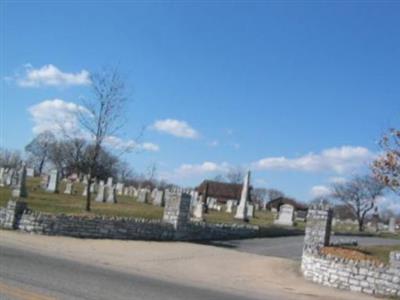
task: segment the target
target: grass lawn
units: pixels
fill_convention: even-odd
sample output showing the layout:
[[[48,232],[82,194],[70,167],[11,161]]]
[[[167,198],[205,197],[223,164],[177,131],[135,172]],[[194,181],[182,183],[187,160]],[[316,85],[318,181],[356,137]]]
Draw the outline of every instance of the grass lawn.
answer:
[[[85,212],[85,197],[81,196],[83,191],[83,184],[74,185],[75,190],[74,195],[69,195],[63,194],[65,187],[65,183],[61,182],[59,186],[60,193],[56,194],[52,193],[48,193],[41,189],[40,184],[40,178],[28,178],[27,182],[28,196],[26,200],[30,209],[46,213],[58,213],[78,215],[98,215],[145,218],[150,219],[161,219],[163,214],[163,208],[143,203],[136,202],[133,197],[117,196],[118,204],[99,203],[95,202],[92,197],[92,208],[91,212]],[[250,225],[258,225],[268,229],[279,231],[279,227],[273,225],[274,216],[271,212],[261,211],[257,211],[254,218],[250,220]],[[229,214],[224,212],[210,211],[205,217],[205,221],[209,223],[231,223],[244,224],[244,222],[234,219],[233,214]],[[11,195],[11,190],[7,186],[0,189],[0,206],[5,206]],[[298,223],[295,229],[304,229],[304,223]],[[282,231],[293,231],[293,229],[281,227]]]
[[[48,193],[40,189],[40,178],[28,178],[27,184],[28,194],[27,202],[30,209],[37,211],[51,213],[59,213],[79,215],[101,215],[110,216],[133,217],[153,219],[161,219],[163,214],[163,208],[154,206],[150,204],[138,203],[131,197],[117,196],[118,204],[99,203],[95,202],[93,197],[91,203],[92,209],[91,213],[85,212],[85,197],[81,196],[83,189],[83,185],[79,183],[76,187],[76,195],[67,195],[63,194],[65,187],[65,183],[60,183],[60,194]],[[7,202],[10,198],[11,192],[10,188],[0,188],[0,206],[5,206]]]

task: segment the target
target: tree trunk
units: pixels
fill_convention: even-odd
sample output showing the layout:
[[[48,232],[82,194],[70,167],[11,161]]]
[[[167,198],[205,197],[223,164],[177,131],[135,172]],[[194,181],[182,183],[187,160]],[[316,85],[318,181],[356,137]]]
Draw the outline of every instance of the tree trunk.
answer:
[[[43,169],[45,161],[45,157],[43,157],[40,162],[39,167],[39,171],[38,169],[39,173],[39,176],[43,175],[42,174]]]
[[[86,207],[85,209],[88,213],[91,209],[91,189],[92,179],[91,172],[90,170],[88,177],[88,183],[86,187],[87,191],[86,196]]]
[[[358,221],[359,225],[358,223],[359,227],[358,225],[359,232],[363,232],[364,230],[364,223],[363,225],[364,221],[363,223],[364,220],[360,219]]]

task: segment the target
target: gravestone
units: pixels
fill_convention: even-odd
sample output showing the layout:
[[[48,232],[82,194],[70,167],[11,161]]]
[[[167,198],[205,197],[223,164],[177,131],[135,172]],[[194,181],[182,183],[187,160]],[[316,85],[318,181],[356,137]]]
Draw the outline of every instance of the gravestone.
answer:
[[[32,168],[28,168],[27,167],[26,172],[27,177],[34,177],[34,169]]]
[[[58,175],[58,171],[55,169],[50,172],[50,176],[46,191],[49,191],[47,192],[58,193],[58,179],[59,181]]]
[[[247,220],[247,203],[249,199],[250,176],[250,171],[248,171],[244,180],[243,184],[241,197],[240,202],[237,208],[235,216],[235,219],[246,220]]]
[[[27,192],[26,183],[26,167],[24,163],[21,168],[15,174],[15,180],[14,184],[12,188],[12,197],[15,198],[26,198],[28,194]]]
[[[105,201],[104,188],[105,190],[104,181],[101,180],[98,186],[97,193],[95,200],[97,202],[103,202]]]
[[[232,213],[237,204],[237,201],[235,200],[228,200],[226,203],[226,213]]]
[[[49,180],[49,176],[46,174],[42,174],[41,177],[41,182],[40,184],[42,189],[47,189],[48,184]]]
[[[197,221],[203,221],[204,206],[202,202],[203,201],[198,201],[195,206],[193,212],[193,218]]]
[[[280,206],[280,208],[278,218],[278,219],[274,221],[274,224],[289,226],[293,226],[294,207],[292,205],[286,204],[284,204]]]
[[[207,197],[207,203],[208,209],[210,209],[215,210],[217,206],[217,199],[212,197]]]
[[[2,166],[2,168],[0,168],[0,187],[3,187],[5,183],[5,170]]]
[[[159,189],[155,188],[151,191],[150,197],[151,201],[154,201],[156,195],[158,191],[158,190]]]
[[[123,195],[124,188],[124,184],[122,183],[117,183],[116,185],[116,189],[117,195]]]
[[[164,204],[164,191],[160,190],[157,190],[157,194],[156,192],[155,197],[153,201],[153,205],[158,206],[164,206],[165,202]]]
[[[97,180],[93,181],[90,187],[90,192],[93,193],[97,191],[97,185],[96,181]]]
[[[73,183],[70,181],[69,180],[66,184],[65,191],[64,189],[64,194],[69,194],[70,196],[73,192]]]
[[[255,206],[251,204],[248,204],[247,207],[247,217],[248,219],[253,218],[254,218],[255,210]]]
[[[137,201],[141,203],[146,203],[148,202],[149,194],[149,190],[145,189],[140,189],[138,193]]]
[[[6,174],[6,178],[5,183],[6,186],[10,186],[12,184],[12,180],[14,176],[14,169],[9,169]]]
[[[117,194],[115,186],[107,186],[106,189],[107,196],[106,198],[106,202],[109,203],[117,203],[117,201],[116,194]]]
[[[129,189],[130,191],[129,187],[124,187],[123,194],[125,196],[129,196]]]
[[[88,183],[84,184],[83,193],[82,191],[82,196],[87,196],[87,184]]]
[[[389,232],[394,233],[396,232],[396,219],[393,217],[392,216],[389,220],[389,224],[388,229]]]

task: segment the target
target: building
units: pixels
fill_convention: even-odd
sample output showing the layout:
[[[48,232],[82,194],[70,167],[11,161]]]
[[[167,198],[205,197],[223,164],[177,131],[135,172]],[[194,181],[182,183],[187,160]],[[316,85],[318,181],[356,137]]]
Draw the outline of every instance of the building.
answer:
[[[284,197],[279,197],[275,199],[268,202],[266,206],[267,209],[273,211],[279,211],[281,206],[285,204],[287,204],[293,206],[295,211],[307,211],[308,207],[305,205],[296,201],[296,200],[290,198]]]
[[[240,200],[241,196],[242,188],[242,184],[237,184],[221,182],[214,181],[208,180],[204,180],[196,189],[201,197],[203,195],[205,200],[209,197],[216,198],[218,202],[224,204],[228,200]]]

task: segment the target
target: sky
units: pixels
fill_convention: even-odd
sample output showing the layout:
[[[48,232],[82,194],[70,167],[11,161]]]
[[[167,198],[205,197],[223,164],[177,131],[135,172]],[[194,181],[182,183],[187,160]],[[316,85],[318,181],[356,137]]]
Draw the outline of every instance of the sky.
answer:
[[[91,97],[90,74],[106,67],[118,67],[128,88],[129,101],[125,111],[127,122],[118,136],[109,137],[114,144],[134,144],[138,150],[123,156],[137,172],[145,172],[150,165],[156,164],[159,177],[184,186],[195,186],[206,178],[212,178],[234,167],[252,170],[252,185],[268,188],[276,188],[302,201],[308,201],[327,192],[331,184],[368,171],[368,165],[379,152],[377,141],[388,128],[399,126],[400,100],[400,2],[392,1],[245,1],[173,1],[169,2],[149,1],[63,1],[56,4],[46,1],[2,1],[1,6],[1,79],[0,148],[21,149],[37,134],[45,130],[57,130],[54,119],[61,120],[69,129],[77,126],[76,112],[81,109],[82,99]],[[143,127],[144,133],[140,140],[135,140]],[[389,204],[400,209],[398,202]]]

